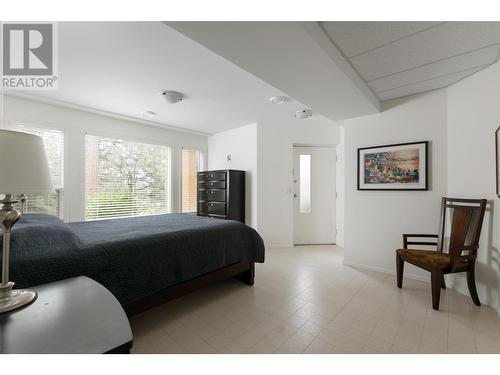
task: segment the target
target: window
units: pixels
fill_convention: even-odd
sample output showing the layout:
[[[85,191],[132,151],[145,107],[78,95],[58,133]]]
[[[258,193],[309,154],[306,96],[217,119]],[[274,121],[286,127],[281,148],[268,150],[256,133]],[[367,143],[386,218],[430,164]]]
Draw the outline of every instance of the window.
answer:
[[[182,212],[197,212],[197,172],[201,170],[202,160],[202,155],[198,150],[182,149],[182,164],[181,171],[182,177],[181,185],[182,189],[181,206]]]
[[[64,133],[59,130],[49,129],[19,124],[9,124],[5,127],[10,130],[28,133],[40,136],[43,140],[53,184],[56,193],[38,195],[30,194],[26,196],[26,212],[39,213],[45,213],[57,216],[63,218],[64,165]],[[23,192],[19,192],[21,195]]]
[[[299,204],[299,213],[311,213],[311,155],[303,154],[299,156],[299,169],[300,173],[299,180],[299,193],[300,197]]]
[[[167,213],[171,211],[170,186],[170,148],[165,146],[127,141],[114,138],[86,135],[85,202],[85,220],[112,218]]]

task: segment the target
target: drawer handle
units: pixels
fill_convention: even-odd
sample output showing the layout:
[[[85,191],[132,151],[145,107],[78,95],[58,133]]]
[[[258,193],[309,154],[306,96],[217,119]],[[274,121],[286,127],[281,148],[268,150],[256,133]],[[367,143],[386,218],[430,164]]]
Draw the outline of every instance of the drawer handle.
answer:
[[[210,194],[213,194],[214,192],[215,191],[210,191]]]
[[[214,204],[210,204],[210,206],[214,206]]]

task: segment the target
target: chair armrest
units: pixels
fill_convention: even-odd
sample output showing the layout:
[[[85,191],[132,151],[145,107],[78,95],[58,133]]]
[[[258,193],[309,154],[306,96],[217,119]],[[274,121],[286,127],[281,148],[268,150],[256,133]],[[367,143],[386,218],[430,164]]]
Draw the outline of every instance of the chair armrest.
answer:
[[[436,242],[424,241],[410,241],[407,239],[417,238],[415,239],[428,238],[438,238],[438,234],[403,234],[403,248],[406,249],[408,248],[408,245],[432,246],[436,246],[437,248],[437,240]]]

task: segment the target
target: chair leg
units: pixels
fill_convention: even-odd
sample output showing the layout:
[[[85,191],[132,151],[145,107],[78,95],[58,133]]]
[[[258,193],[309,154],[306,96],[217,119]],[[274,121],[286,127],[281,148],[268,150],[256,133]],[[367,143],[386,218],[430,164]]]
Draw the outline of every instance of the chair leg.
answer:
[[[444,275],[443,273],[441,276],[441,287],[442,289],[446,289],[446,285]]]
[[[467,283],[470,294],[473,301],[475,305],[480,306],[481,304],[477,293],[475,279],[475,266],[476,265],[472,264],[467,272]]]
[[[402,288],[403,275],[404,267],[404,262],[399,254],[396,254],[396,258],[397,278],[397,284],[398,288]]]
[[[441,282],[442,272],[439,270],[435,270],[431,271],[431,283],[432,301],[432,305],[434,310],[439,310],[440,295],[441,289]]]

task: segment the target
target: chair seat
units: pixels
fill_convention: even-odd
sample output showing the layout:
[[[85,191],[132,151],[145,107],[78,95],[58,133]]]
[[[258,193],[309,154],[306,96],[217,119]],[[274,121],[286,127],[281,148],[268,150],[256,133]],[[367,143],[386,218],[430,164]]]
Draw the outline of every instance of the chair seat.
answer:
[[[407,249],[399,249],[395,252],[400,255],[403,260],[416,264],[421,265],[427,268],[435,268],[444,269],[450,266],[451,260],[449,255],[445,253],[429,250]]]

